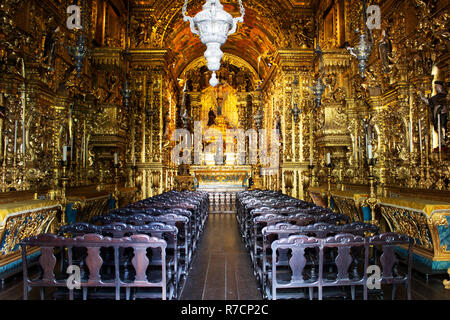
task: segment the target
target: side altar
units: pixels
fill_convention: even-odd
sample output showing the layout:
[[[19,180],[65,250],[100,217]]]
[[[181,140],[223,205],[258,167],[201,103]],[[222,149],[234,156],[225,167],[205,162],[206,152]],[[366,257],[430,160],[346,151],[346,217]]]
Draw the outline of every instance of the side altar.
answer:
[[[190,173],[194,176],[195,182],[195,188],[200,191],[215,192],[235,192],[247,190],[249,186],[249,179],[251,176],[251,166],[243,165],[242,166],[236,165],[231,166],[225,165],[217,165],[213,166],[190,166]]]

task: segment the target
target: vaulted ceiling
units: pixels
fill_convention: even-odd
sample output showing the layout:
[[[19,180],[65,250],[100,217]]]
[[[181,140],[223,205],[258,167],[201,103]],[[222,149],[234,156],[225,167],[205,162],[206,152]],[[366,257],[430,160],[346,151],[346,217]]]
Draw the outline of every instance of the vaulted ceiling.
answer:
[[[263,76],[267,71],[267,65],[278,48],[311,47],[314,30],[313,7],[317,1],[311,0],[243,0],[245,11],[244,23],[239,25],[237,32],[229,37],[222,49],[226,53],[235,55],[246,61]],[[188,22],[183,22],[182,11],[184,0],[131,0],[131,12],[134,18],[149,21],[148,28],[152,28],[152,45],[172,50],[175,75],[179,75],[189,63],[203,55],[205,47],[200,41],[198,37],[193,35]],[[240,16],[238,0],[221,0],[225,10],[235,17]],[[205,0],[188,0],[188,15],[193,17],[201,10]]]

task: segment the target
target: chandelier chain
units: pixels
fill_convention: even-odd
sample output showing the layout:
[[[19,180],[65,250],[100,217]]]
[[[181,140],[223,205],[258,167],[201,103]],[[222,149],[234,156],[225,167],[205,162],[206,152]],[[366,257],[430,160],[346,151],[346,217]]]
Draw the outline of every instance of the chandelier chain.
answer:
[[[241,17],[237,18],[242,21],[245,14],[245,9],[243,5],[242,0],[238,0],[239,4]],[[187,15],[187,10],[188,0],[185,0],[182,10],[182,13],[185,18]]]

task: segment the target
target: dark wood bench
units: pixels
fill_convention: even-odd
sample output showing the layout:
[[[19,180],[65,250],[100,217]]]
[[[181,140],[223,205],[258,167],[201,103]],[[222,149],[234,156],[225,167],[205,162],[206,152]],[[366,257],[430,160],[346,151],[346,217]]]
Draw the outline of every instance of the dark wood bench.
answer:
[[[78,290],[68,288],[69,273],[58,272],[56,253],[64,247],[67,255],[68,264],[73,265],[72,252],[74,248],[86,248],[86,255],[81,257],[88,271],[81,277],[79,282],[83,299],[92,298],[110,298],[118,300],[123,297],[120,289],[125,288],[125,298],[130,300],[130,293],[133,288],[133,298],[172,299],[174,295],[174,279],[169,277],[166,267],[166,251],[167,243],[162,239],[142,234],[136,234],[129,237],[116,238],[104,237],[98,234],[89,234],[73,238],[67,238],[51,234],[43,234],[23,240],[20,244],[25,257],[29,247],[36,246],[40,248],[41,255],[39,259],[39,265],[42,270],[41,275],[33,279],[29,277],[27,263],[23,267],[24,300],[28,300],[29,290],[33,287],[40,287],[41,299],[45,299],[45,288],[54,288],[58,289],[56,293],[60,293],[71,300],[80,295]],[[133,257],[130,262],[134,272],[131,276],[125,277],[120,273],[121,267],[119,260],[119,249],[133,249]],[[113,248],[114,262],[114,272],[112,277],[103,275],[102,270],[104,262],[101,248]],[[150,267],[154,260],[153,256],[148,256],[148,249],[159,249],[161,255],[154,258],[161,262],[156,266]]]
[[[357,286],[362,290],[364,300],[368,300],[367,271],[370,263],[375,263],[381,270],[379,281],[380,285],[393,284],[393,299],[395,295],[395,288],[399,285],[405,285],[407,299],[411,300],[411,273],[412,251],[412,239],[407,236],[394,233],[386,233],[365,238],[358,235],[346,234],[339,234],[331,237],[323,238],[310,237],[306,235],[294,235],[274,241],[271,246],[272,252],[272,270],[269,275],[265,293],[269,299],[312,299],[316,297],[321,301],[324,297],[331,298],[345,298],[347,294],[344,289],[350,287],[351,297],[354,300]],[[409,249],[407,271],[402,274],[398,271],[398,261],[394,248],[399,245],[407,245]],[[338,250],[333,262],[336,268],[331,272],[325,265],[326,252],[334,249]],[[286,265],[279,263],[281,255],[288,258]],[[318,269],[317,273],[313,272],[314,268]],[[378,250],[373,250],[374,246]]]

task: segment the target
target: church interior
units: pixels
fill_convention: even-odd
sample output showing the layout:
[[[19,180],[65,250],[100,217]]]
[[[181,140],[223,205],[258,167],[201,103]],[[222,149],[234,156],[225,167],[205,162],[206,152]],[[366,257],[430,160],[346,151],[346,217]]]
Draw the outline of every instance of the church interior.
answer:
[[[0,4],[0,300],[95,300],[279,300],[450,300],[450,148],[448,92],[449,84],[450,2],[441,0],[2,0]]]

